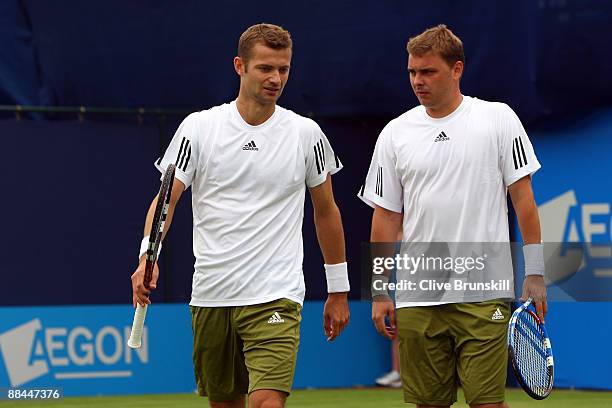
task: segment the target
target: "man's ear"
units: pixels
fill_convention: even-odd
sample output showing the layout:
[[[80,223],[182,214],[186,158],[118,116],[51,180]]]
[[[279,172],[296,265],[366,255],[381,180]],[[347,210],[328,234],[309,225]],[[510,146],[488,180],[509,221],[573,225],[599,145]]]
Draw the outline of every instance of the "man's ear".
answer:
[[[238,75],[240,76],[244,73],[245,67],[245,65],[243,61],[240,57],[235,57],[233,61],[235,70]]]
[[[453,69],[453,76],[458,79],[460,79],[463,73],[464,67],[464,63],[461,61],[456,61],[454,66]]]

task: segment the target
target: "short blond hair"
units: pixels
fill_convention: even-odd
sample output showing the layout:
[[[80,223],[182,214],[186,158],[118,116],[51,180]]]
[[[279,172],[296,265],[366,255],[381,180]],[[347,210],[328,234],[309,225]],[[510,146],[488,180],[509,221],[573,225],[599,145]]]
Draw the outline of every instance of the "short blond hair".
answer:
[[[439,25],[428,29],[422,33],[409,39],[407,46],[407,50],[409,54],[418,57],[422,56],[429,52],[433,52],[439,54],[451,68],[458,60],[465,64],[465,59],[462,41],[444,24]]]
[[[251,26],[244,31],[240,37],[238,47],[238,56],[246,63],[254,46],[259,43],[276,50],[288,49],[292,49],[292,42],[290,33],[282,27],[272,24],[262,23]]]

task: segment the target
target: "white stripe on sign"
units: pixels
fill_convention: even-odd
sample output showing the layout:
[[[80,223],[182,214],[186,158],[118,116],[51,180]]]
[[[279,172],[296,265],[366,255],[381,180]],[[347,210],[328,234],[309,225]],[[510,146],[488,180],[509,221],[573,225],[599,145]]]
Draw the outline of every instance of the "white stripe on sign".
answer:
[[[612,269],[595,269],[594,271],[594,275],[597,277],[612,277]]]
[[[75,372],[57,373],[53,376],[57,379],[80,379],[103,378],[118,378],[131,377],[133,372],[128,370],[126,371],[112,371],[90,372]]]

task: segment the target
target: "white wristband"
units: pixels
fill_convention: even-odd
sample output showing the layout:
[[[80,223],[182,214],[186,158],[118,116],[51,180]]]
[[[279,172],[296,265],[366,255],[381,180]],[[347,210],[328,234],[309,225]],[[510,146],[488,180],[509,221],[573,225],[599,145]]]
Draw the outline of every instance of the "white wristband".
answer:
[[[544,276],[545,271],[544,252],[544,248],[543,244],[530,244],[523,246],[523,250],[525,266],[525,276],[529,276],[534,275]]]
[[[148,249],[150,236],[145,236],[142,240],[141,242],[139,256],[139,260],[141,259],[143,255],[145,255]],[[161,253],[162,243],[161,245],[161,241],[158,247],[158,254]]]
[[[328,264],[324,264],[326,276],[328,293],[350,292],[350,287],[348,277],[348,273],[347,262],[336,264],[330,265]]]
[[[389,277],[383,274],[373,274],[372,277],[372,289],[371,287],[372,298],[379,296],[385,296],[389,297],[388,288]]]

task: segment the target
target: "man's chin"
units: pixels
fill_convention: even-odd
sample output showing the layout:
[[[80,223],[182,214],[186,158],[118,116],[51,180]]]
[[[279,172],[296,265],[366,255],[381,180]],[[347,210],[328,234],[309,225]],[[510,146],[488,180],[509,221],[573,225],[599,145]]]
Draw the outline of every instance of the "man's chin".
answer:
[[[261,105],[269,105],[276,104],[277,100],[278,100],[278,96],[270,97],[272,96],[262,96],[256,99]]]
[[[276,103],[276,102],[279,98],[281,94],[280,92],[277,92],[273,94],[264,93],[261,99],[270,103]]]
[[[420,104],[426,108],[430,109],[431,108],[435,108],[435,104],[433,104],[431,100],[427,98],[418,98]]]

